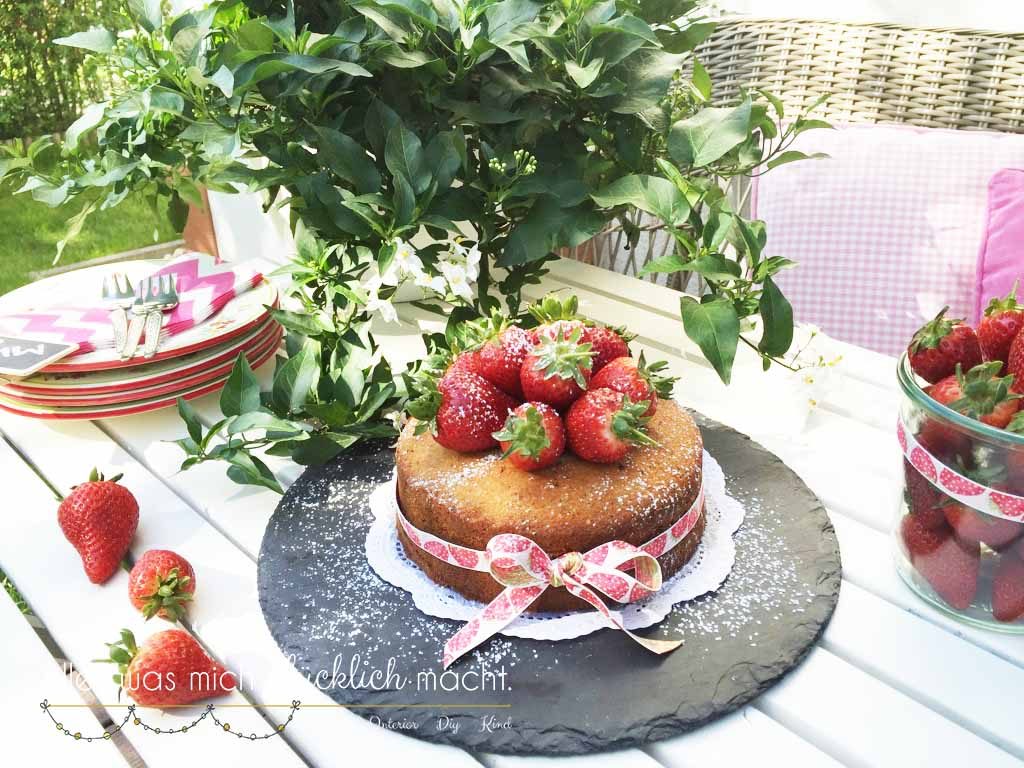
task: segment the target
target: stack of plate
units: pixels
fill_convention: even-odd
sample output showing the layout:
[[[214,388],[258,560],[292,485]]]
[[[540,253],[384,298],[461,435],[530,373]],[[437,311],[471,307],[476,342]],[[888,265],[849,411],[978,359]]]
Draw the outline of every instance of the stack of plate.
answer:
[[[254,369],[273,359],[283,332],[267,309],[277,305],[277,292],[266,280],[230,301],[209,320],[165,340],[154,358],[122,361],[114,349],[102,349],[66,358],[29,377],[17,379],[0,377],[0,410],[40,419],[93,419],[135,414],[175,405],[178,398],[192,399],[217,390],[225,383],[239,354],[244,353]],[[135,280],[159,270],[162,262],[140,261],[78,270],[28,285],[0,298],[0,315],[55,305],[55,296],[76,296],[82,304],[82,292],[88,289],[98,295],[103,277],[114,271],[126,272]]]

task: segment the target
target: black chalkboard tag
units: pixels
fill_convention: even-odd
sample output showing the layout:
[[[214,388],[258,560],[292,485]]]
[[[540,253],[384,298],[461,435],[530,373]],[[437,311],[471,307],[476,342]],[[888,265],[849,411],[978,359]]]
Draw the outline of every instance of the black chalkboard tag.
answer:
[[[79,346],[74,343],[61,343],[42,341],[37,339],[0,336],[0,375],[15,377],[26,377],[78,350]]]

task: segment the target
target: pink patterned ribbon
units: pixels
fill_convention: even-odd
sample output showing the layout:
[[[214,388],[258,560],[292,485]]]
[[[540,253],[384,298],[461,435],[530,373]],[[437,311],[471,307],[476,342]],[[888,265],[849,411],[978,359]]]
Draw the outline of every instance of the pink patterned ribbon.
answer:
[[[446,642],[443,658],[445,670],[466,653],[484,642],[516,619],[549,587],[562,587],[600,612],[610,626],[622,631],[645,648],[659,654],[670,652],[682,644],[682,640],[660,640],[641,637],[629,631],[598,595],[596,591],[619,603],[628,603],[642,599],[662,588],[662,574],[657,557],[672,549],[692,531],[703,509],[704,492],[703,484],[693,504],[672,526],[640,547],[618,540],[605,543],[585,553],[571,552],[553,559],[537,544],[528,538],[514,534],[499,534],[490,539],[485,550],[476,550],[449,543],[412,525],[398,507],[397,518],[408,538],[418,547],[440,560],[457,567],[491,574],[505,589],[475,617]]]
[[[228,302],[262,282],[264,275],[251,267],[219,263],[209,254],[191,252],[174,259],[153,274],[157,276],[168,274],[177,275],[179,306],[164,315],[161,336],[176,335],[205,321],[220,311]],[[0,316],[0,329],[5,335],[26,336],[40,340],[61,343],[78,343],[80,354],[114,346],[114,339],[109,308],[98,304],[94,306],[56,306],[41,308],[28,312]],[[93,292],[99,297],[101,285],[90,286],[79,285],[83,294]]]
[[[918,472],[944,493],[958,501],[982,513],[1018,522],[1024,520],[1024,497],[981,485],[948,466],[934,456],[918,442],[911,431],[902,420],[898,418],[897,427],[897,436],[904,456]]]

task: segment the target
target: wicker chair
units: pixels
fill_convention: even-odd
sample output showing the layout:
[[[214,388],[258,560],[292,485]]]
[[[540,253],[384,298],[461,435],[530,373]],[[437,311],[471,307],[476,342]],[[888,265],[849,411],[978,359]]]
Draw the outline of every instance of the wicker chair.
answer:
[[[735,18],[721,21],[714,34],[697,49],[696,54],[711,76],[716,104],[735,103],[744,88],[761,87],[780,95],[787,109],[795,112],[827,94],[831,97],[819,114],[835,123],[901,123],[923,127],[1024,133],[1024,35],[954,29],[920,29],[887,24],[866,24],[824,21]],[[664,254],[670,246],[669,238],[657,233],[657,224],[645,217],[639,221],[647,231],[633,250],[628,252],[622,230],[613,228],[567,253],[570,257],[627,274],[635,274],[649,261]],[[663,275],[650,278],[683,290],[688,286]],[[744,187],[733,190],[739,204],[744,203]]]

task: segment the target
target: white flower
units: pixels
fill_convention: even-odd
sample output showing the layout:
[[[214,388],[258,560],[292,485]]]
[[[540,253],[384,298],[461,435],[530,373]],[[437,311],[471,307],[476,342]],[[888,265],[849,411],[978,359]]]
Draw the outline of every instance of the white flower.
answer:
[[[481,256],[478,246],[474,244],[468,251],[465,251],[466,270],[466,274],[469,281],[474,282],[479,278],[479,267]]]
[[[394,242],[395,252],[391,266],[396,268],[401,275],[417,277],[423,272],[423,264],[416,251],[412,246],[398,237]]]
[[[442,260],[438,265],[448,284],[449,290],[455,295],[467,301],[472,301],[473,293],[468,278],[467,271],[465,266],[452,261]]]
[[[372,296],[366,305],[366,311],[372,314],[376,312],[385,322],[392,323],[398,321],[397,311],[389,300],[381,299],[376,296]]]
[[[431,275],[423,271],[415,277],[414,284],[419,287],[429,290],[443,297],[447,291],[447,283],[444,277],[440,275]]]

